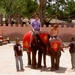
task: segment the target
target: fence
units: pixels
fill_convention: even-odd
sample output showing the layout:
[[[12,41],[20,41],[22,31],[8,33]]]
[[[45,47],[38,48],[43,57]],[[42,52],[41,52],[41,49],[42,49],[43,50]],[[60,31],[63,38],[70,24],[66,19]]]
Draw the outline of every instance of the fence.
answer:
[[[29,31],[31,30],[31,27],[30,26],[26,26],[24,23],[23,27],[20,23],[18,26],[15,24],[13,24],[13,26],[10,24],[9,23],[7,27],[6,24],[3,24],[3,26],[0,26],[0,33],[2,36],[1,32],[3,31],[4,33],[3,34],[4,38],[9,37],[10,37],[11,40],[13,40],[18,37],[22,40],[23,36]],[[74,27],[68,27],[65,25],[61,26],[63,25],[59,25],[59,37],[64,41],[69,41],[69,39],[72,35],[73,36],[75,37],[75,32],[74,34],[75,30],[75,24]],[[52,27],[50,24],[47,28],[45,24],[42,28],[41,26],[41,31],[45,31],[50,32],[50,30]]]

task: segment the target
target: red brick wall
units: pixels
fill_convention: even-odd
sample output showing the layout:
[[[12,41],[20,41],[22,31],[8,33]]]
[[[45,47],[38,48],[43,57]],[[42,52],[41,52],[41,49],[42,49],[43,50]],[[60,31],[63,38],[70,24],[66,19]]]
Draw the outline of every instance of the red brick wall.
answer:
[[[1,34],[1,30],[2,30],[6,31],[3,33],[3,35],[6,39],[6,37],[10,37],[11,40],[13,40],[17,37],[21,38],[21,41],[25,33],[31,30],[31,27],[29,26],[25,26],[24,24],[23,28],[21,25],[17,26],[14,24],[12,27],[11,25],[5,26],[5,24],[2,26],[0,26],[0,36]],[[75,26],[73,27],[66,27],[66,25],[63,26],[65,27],[61,27],[61,25],[59,25],[59,37],[64,41],[69,41],[69,39],[71,36],[75,36]],[[52,29],[51,25],[48,27],[46,27],[45,24],[42,28],[41,26],[41,30],[44,31],[50,32],[51,27]]]

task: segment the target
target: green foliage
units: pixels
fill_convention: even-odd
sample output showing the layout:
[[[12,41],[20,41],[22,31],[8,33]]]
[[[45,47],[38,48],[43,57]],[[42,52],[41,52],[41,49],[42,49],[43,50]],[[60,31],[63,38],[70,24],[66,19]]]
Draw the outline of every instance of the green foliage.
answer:
[[[47,7],[47,11],[51,18],[52,17],[54,16],[52,15],[56,15],[58,17],[67,18],[67,20],[68,20],[72,17],[70,16],[74,14],[75,16],[74,12],[75,14],[75,0],[48,0],[47,3],[48,4]],[[53,3],[53,1],[54,1],[54,2]]]
[[[39,1],[41,0],[0,0],[0,10],[1,8],[0,13],[4,14],[3,15],[3,16],[7,16],[9,14],[13,15],[11,16],[16,16],[17,14],[21,14],[22,17],[28,17],[28,18],[32,15],[37,11],[40,4],[37,3],[37,1],[41,2]],[[57,17],[63,17],[61,18],[65,17],[69,19],[70,19],[70,16],[74,14],[75,14],[75,0],[47,0],[46,6],[42,6],[43,8],[43,10],[42,10],[46,15],[47,17],[47,15],[51,17],[49,18],[54,18],[55,14]],[[45,1],[46,3],[46,0],[42,0]]]
[[[30,17],[33,12],[35,12],[38,6],[37,2],[34,0],[1,0],[3,1],[0,0],[0,7],[4,9],[6,13],[6,15],[11,14],[12,16],[16,16],[17,14],[21,14],[21,16],[26,17],[24,16]]]
[[[38,7],[38,5],[36,1],[30,0],[26,0],[25,2],[25,6],[23,8],[21,12],[23,13],[23,16],[29,17],[33,15],[36,11]]]
[[[1,6],[0,8],[0,14],[3,14],[3,17],[5,17],[5,8],[4,10]]]

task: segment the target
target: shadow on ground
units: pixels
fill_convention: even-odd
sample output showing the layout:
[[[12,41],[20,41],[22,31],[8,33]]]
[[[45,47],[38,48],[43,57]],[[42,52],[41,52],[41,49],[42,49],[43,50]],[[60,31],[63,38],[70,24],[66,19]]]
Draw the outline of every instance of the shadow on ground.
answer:
[[[55,71],[50,71],[50,67],[42,68],[44,67],[40,68],[33,69],[35,70],[40,70],[40,72],[49,72],[62,73],[66,73],[64,72],[68,69],[64,67],[60,67],[60,69]],[[27,68],[31,68],[32,70],[31,66],[24,66]]]

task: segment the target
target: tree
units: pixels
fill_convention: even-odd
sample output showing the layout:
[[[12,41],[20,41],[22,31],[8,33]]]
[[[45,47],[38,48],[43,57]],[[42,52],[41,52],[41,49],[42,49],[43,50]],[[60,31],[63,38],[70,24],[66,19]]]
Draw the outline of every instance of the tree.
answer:
[[[43,27],[45,15],[46,7],[46,1],[48,0],[39,0],[40,6],[39,10],[41,23]]]
[[[25,16],[29,18],[30,17],[37,11],[38,5],[38,4],[36,0],[25,0],[25,5],[23,7],[21,12],[23,16]]]
[[[30,17],[31,16],[33,12],[35,12],[38,6],[38,2],[37,4],[36,0],[1,0],[3,1],[0,0],[0,5],[4,10],[5,8],[6,14],[6,15],[10,14],[14,16],[16,16],[18,14],[22,15],[24,18],[25,16]]]

